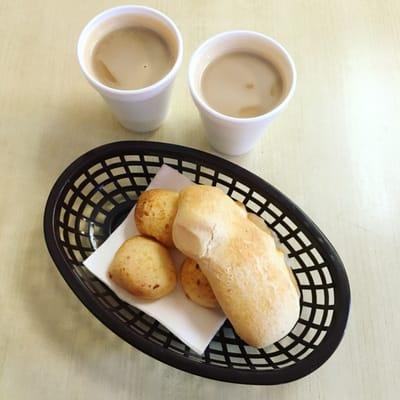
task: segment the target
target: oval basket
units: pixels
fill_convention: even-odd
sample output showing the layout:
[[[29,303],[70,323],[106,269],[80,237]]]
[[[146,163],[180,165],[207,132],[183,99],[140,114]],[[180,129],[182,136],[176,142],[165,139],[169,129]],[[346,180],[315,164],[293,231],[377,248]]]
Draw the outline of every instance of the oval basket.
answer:
[[[216,156],[186,147],[155,142],[125,141],[105,145],[88,152],[77,159],[61,174],[51,191],[46,206],[44,218],[44,231],[48,249],[55,264],[67,283],[82,302],[97,318],[123,339],[138,349],[159,360],[182,370],[213,379],[237,383],[266,385],[284,383],[300,378],[312,372],[329,358],[341,341],[347,321],[350,303],[350,288],[344,267],[334,248],[314,223],[291,201],[271,185],[245,169]],[[291,264],[301,291],[301,315],[295,327],[286,337],[273,345],[263,349],[257,349],[247,345],[236,335],[228,321],[220,329],[202,356],[197,355],[155,320],[119,299],[113,292],[87,270],[82,263],[108,236],[125,217],[141,193],[164,162],[198,183],[218,186],[234,199],[243,202],[249,211],[257,213],[277,235],[289,254]]]

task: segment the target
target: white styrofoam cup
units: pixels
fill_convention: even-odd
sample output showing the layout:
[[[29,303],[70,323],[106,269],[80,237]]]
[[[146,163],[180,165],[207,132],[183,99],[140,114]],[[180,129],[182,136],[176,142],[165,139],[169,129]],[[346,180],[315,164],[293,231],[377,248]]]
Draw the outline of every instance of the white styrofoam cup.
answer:
[[[288,52],[275,40],[258,32],[235,30],[221,33],[208,39],[195,51],[190,60],[188,77],[191,94],[200,114],[208,141],[219,152],[230,155],[241,155],[251,150],[255,145],[257,141],[265,132],[268,125],[287,105],[294,92],[296,84],[296,72],[294,63]],[[201,88],[201,80],[203,72],[210,62],[225,54],[239,51],[243,51],[258,55],[270,61],[277,69],[281,75],[283,83],[283,92],[280,102],[268,113],[254,117],[244,118],[239,118],[226,115],[219,112],[209,106],[202,95]]]
[[[115,116],[124,127],[132,131],[143,132],[151,131],[158,128],[166,118],[169,106],[172,86],[182,61],[183,53],[183,42],[180,32],[172,20],[158,10],[143,6],[128,5],[108,9],[90,20],[81,33],[78,41],[77,50],[78,60],[82,71],[88,81],[104,99]],[[95,76],[91,63],[91,55],[98,40],[106,34],[117,29],[135,25],[139,25],[153,30],[165,39],[174,56],[175,60],[173,67],[164,77],[150,86],[135,90],[122,90],[109,87],[100,82]]]

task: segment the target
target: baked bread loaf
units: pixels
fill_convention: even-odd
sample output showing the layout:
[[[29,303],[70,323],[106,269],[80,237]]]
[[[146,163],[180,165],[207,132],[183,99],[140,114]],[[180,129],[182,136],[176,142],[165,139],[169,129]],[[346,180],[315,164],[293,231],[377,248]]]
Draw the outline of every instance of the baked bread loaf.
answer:
[[[138,199],[135,210],[135,221],[138,231],[144,235],[152,237],[169,248],[174,246],[172,238],[172,226],[176,214],[179,194],[173,191],[162,189],[151,189],[143,192]]]
[[[124,242],[115,255],[108,272],[111,279],[119,286],[123,288],[138,298],[152,300],[158,299],[170,293],[176,286],[176,270],[168,250],[164,246],[152,239],[141,236],[136,236]]]
[[[265,232],[271,235],[275,238],[275,243],[278,239],[276,237],[266,224],[264,220],[256,214],[249,212],[247,216],[249,220],[253,222],[256,226]],[[286,263],[287,270],[290,276],[290,278],[300,298],[300,291],[297,284],[294,274],[292,270],[287,263],[288,262],[284,262]],[[277,252],[281,252],[284,257],[285,257],[283,251],[279,248],[277,248]]]
[[[266,224],[264,220],[256,214],[254,213],[249,212],[247,215],[247,218],[252,222],[260,229],[265,232],[270,233],[270,231]]]
[[[198,305],[208,308],[214,308],[218,306],[218,303],[207,279],[201,270],[197,262],[191,259],[187,258],[182,265],[180,273],[180,279],[182,287],[187,297]]]
[[[238,201],[235,201],[235,203],[241,210],[243,214],[243,216],[247,216],[247,211],[245,206],[242,202]]]
[[[197,262],[209,282],[218,302],[232,324],[238,335],[247,343],[258,348],[267,346],[277,341],[289,333],[299,317],[300,308],[298,291],[294,280],[292,280],[282,252],[277,250],[273,236],[262,230],[249,220],[240,207],[219,189],[215,187],[196,185],[185,189],[180,193],[177,212],[173,226],[173,239],[176,247],[183,253]]]

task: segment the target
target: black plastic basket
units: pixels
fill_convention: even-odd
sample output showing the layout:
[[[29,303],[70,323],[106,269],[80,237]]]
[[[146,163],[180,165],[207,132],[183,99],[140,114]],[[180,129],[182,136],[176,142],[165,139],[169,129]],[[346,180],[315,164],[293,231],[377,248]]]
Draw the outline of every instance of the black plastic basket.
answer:
[[[350,307],[350,288],[344,267],[334,248],[313,222],[293,203],[276,189],[255,175],[236,165],[213,155],[186,147],[154,142],[126,141],[101,146],[85,154],[72,163],[60,176],[50,193],[44,214],[44,229],[47,246],[55,264],[70,287],[90,311],[111,330],[135,347],[157,359],[182,370],[213,379],[239,383],[267,385],[288,382],[307,375],[324,363],[336,349],[344,333]],[[264,349],[257,349],[247,345],[236,334],[227,320],[201,357],[193,352],[163,326],[141,311],[125,303],[81,264],[108,236],[125,217],[141,193],[164,162],[198,183],[219,186],[231,197],[244,203],[249,210],[261,216],[274,231],[288,251],[301,292],[301,316],[291,333],[277,343]]]

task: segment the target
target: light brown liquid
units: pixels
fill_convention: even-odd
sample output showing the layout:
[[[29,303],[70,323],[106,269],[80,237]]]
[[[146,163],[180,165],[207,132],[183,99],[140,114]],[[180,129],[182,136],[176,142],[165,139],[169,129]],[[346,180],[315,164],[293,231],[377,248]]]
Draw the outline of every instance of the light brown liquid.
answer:
[[[276,68],[268,61],[257,55],[245,52],[233,52],[222,56],[213,61],[208,65],[203,74],[201,80],[201,90],[204,98],[210,107],[223,114],[230,116],[242,118],[258,116],[266,113],[272,110],[281,101],[283,90],[283,86],[282,79]]]
[[[93,70],[97,78],[104,84],[113,88],[130,90],[143,88],[151,85],[158,81],[166,75],[173,66],[174,60],[170,50],[167,44],[162,37],[152,30],[141,27],[126,27],[111,32],[104,36],[95,46],[92,57],[92,64]]]

